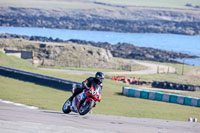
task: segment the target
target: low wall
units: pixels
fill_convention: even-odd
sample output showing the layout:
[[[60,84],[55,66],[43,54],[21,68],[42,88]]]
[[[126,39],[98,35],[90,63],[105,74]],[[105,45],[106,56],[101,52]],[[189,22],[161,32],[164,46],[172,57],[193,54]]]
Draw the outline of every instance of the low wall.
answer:
[[[193,98],[188,96],[184,96],[173,94],[169,94],[161,92],[157,92],[146,90],[141,90],[129,87],[123,87],[122,91],[123,95],[131,97],[143,98],[144,99],[154,100],[166,102],[179,104],[184,105],[199,107],[200,107],[200,98]]]
[[[67,91],[71,91],[72,87],[75,85],[81,85],[80,83],[68,80],[66,80],[49,76],[33,73],[19,70],[2,66],[0,66],[0,75],[16,79],[24,81],[31,82],[36,84],[50,87],[58,89]]]

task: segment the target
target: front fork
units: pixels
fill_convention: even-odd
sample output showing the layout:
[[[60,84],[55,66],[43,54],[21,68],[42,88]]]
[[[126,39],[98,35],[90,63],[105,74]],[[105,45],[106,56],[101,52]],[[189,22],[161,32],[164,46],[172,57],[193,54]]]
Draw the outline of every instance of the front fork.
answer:
[[[92,107],[96,107],[96,102],[93,98],[89,97],[88,97],[83,104],[84,105],[90,100],[92,100],[94,102],[94,106]]]

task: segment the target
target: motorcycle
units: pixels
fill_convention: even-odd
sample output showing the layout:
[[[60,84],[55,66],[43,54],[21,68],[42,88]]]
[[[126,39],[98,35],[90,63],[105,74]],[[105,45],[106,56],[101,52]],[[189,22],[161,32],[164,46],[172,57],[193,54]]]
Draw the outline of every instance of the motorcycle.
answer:
[[[81,93],[74,97],[71,104],[70,103],[69,99],[65,102],[62,108],[62,111],[67,114],[71,112],[72,111],[76,113],[79,113],[80,115],[84,115],[88,113],[93,107],[96,107],[96,101],[100,102],[101,100],[101,91],[102,87],[100,85],[93,83],[90,89],[84,89]],[[77,89],[78,88],[73,88],[72,91],[73,94]]]

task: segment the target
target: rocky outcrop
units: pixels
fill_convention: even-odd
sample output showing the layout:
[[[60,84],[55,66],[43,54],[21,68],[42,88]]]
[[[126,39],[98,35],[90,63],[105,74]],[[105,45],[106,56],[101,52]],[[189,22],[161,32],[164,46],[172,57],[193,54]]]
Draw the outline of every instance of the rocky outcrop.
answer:
[[[194,56],[178,52],[175,52],[163,50],[153,48],[141,47],[136,46],[132,44],[124,43],[119,43],[114,45],[107,43],[103,43],[99,42],[97,43],[88,41],[76,40],[72,39],[74,40],[67,40],[69,41],[80,44],[87,45],[91,45],[96,47],[100,47],[111,51],[111,52],[114,57],[118,57],[131,59],[148,60],[153,61],[164,62],[179,63],[173,59],[191,58],[196,58],[199,56]]]
[[[6,50],[4,49],[11,50],[14,52],[27,51],[32,51],[33,53],[33,63],[34,65],[45,66],[53,66],[74,67],[80,67],[105,68],[120,69],[121,65],[125,65],[130,64],[127,60],[127,62],[120,61],[122,62],[115,62],[112,55],[109,50],[104,50],[106,49],[85,45],[80,45],[73,43],[69,42],[57,43],[50,42],[30,41],[22,39],[0,39],[0,49],[3,49],[4,52]],[[119,63],[119,65],[115,65],[118,64]]]
[[[97,47],[105,49],[105,51],[96,51],[96,52],[89,50],[85,53],[87,53],[93,56],[98,56],[102,58],[103,60],[108,61],[112,56],[114,57],[118,57],[131,59],[148,60],[152,61],[165,62],[177,63],[179,62],[172,60],[174,59],[187,58],[197,58],[197,56],[194,56],[182,53],[168,51],[151,48],[143,47],[139,47],[132,44],[124,43],[120,43],[113,45],[109,43],[105,42],[96,42],[80,40],[71,39],[66,41],[58,38],[54,39],[50,37],[49,38],[45,37],[35,36],[27,36],[11,34],[0,34],[0,38],[20,38],[32,41],[52,42],[72,43],[84,45],[88,45]],[[46,55],[41,56],[43,57],[45,56],[51,59],[53,59],[52,55],[61,54],[61,51],[59,51],[55,49],[54,52],[50,50],[46,51],[47,46],[44,44],[40,44],[40,49],[43,49],[47,52],[41,51],[41,54],[49,53]]]
[[[74,29],[82,30],[111,31],[119,32],[142,33],[172,33],[179,34],[196,35],[200,35],[200,23],[199,10],[193,10],[173,9],[136,7],[120,7],[114,10],[110,9],[105,9],[71,10],[64,11],[54,10],[48,10],[32,8],[16,8],[10,7],[6,8],[4,7],[0,7],[0,26],[7,26],[30,27],[46,27],[51,28]]]
[[[38,48],[35,49],[36,56],[40,61],[40,65],[45,66],[59,66],[78,67],[99,67],[110,68],[107,66],[106,66],[108,62],[112,61],[113,57],[110,52],[110,51],[102,49],[103,48],[96,48],[89,46],[83,46],[71,43],[57,44],[52,44],[46,43],[42,44],[40,43]],[[112,68],[112,64],[110,67],[111,68]]]

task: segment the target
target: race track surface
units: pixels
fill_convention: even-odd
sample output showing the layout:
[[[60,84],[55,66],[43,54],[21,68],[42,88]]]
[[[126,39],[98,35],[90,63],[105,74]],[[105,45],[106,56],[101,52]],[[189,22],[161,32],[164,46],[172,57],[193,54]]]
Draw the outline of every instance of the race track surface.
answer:
[[[113,74],[117,74],[121,75],[126,74],[142,74],[140,75],[147,74],[154,74],[158,73],[158,67],[159,69],[159,73],[175,73],[176,71],[176,69],[175,68],[164,65],[160,65],[151,63],[142,62],[134,60],[131,61],[135,63],[136,64],[138,64],[146,67],[147,69],[135,71],[131,71],[119,72],[104,72],[104,74],[108,75]],[[95,75],[96,72],[92,71],[88,71],[74,70],[59,69],[47,68],[41,68],[39,69],[54,71],[63,72],[75,74],[90,74]]]
[[[85,116],[80,116],[74,113],[64,114],[61,112],[52,111],[39,109],[31,109],[2,102],[0,102],[0,133],[200,133],[200,123],[181,122],[177,121],[160,120],[140,118],[128,117],[110,116],[89,114]]]

